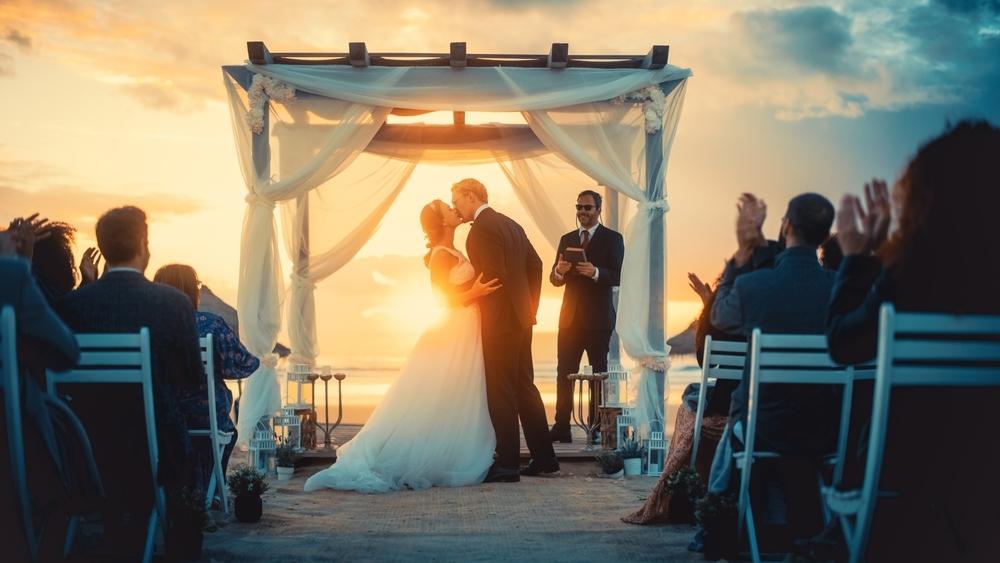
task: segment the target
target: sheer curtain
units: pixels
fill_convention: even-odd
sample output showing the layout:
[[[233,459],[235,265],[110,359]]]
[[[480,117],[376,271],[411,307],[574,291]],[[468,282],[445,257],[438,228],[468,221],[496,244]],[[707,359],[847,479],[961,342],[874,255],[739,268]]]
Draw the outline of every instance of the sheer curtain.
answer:
[[[384,122],[391,109],[338,100],[299,101],[300,106],[323,105],[322,113],[332,125],[316,146],[315,152],[299,153],[300,165],[292,167],[271,166],[276,152],[281,153],[280,139],[273,143],[278,149],[265,158],[259,152],[260,142],[244,120],[248,110],[246,92],[228,74],[224,74],[239,162],[248,193],[241,244],[237,309],[240,319],[240,337],[250,352],[262,359],[261,368],[250,377],[243,391],[238,431],[242,443],[252,438],[257,421],[280,411],[280,388],[272,352],[280,329],[283,287],[274,214],[275,203],[288,200],[305,194],[339,173],[358,157]],[[267,117],[273,120],[280,116],[273,110]],[[279,173],[271,176],[271,168],[279,169]],[[255,140],[259,149],[255,160]],[[269,127],[261,135],[269,134]]]

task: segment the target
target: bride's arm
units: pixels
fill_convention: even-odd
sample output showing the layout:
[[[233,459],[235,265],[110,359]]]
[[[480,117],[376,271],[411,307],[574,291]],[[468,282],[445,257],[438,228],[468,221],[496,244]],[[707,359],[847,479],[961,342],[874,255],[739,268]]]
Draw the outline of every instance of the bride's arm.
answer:
[[[469,284],[457,287],[450,282],[450,270],[459,262],[456,257],[447,252],[436,252],[432,258],[430,266],[432,286],[441,297],[445,299],[448,305],[467,305],[478,299],[495,291],[501,286],[496,279],[483,283],[481,274]]]

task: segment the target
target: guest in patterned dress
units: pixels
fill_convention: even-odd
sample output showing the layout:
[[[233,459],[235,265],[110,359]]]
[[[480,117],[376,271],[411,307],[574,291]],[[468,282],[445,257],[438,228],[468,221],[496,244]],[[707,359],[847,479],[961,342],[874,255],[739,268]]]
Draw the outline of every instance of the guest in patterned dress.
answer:
[[[196,319],[200,338],[212,334],[214,339],[215,392],[218,430],[225,432],[233,432],[233,439],[225,446],[221,462],[224,473],[236,442],[237,429],[231,417],[233,402],[232,393],[225,383],[226,379],[240,379],[248,377],[259,368],[259,359],[249,353],[230,326],[218,315],[196,310]],[[187,295],[196,309],[200,302],[201,284],[193,267],[180,264],[170,264],[159,269],[154,276],[154,281],[175,287]],[[209,428],[207,384],[204,381],[197,390],[183,390],[178,395],[178,400],[190,428]],[[196,442],[195,485],[198,490],[206,491],[211,476],[213,459],[210,444],[201,444]]]

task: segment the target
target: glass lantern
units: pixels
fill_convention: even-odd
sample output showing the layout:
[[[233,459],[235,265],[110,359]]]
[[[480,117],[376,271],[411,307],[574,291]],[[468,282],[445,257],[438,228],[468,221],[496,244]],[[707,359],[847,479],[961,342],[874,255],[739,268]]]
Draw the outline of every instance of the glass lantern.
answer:
[[[606,408],[622,408],[628,406],[628,385],[629,373],[620,365],[609,365],[608,378],[603,382],[602,401],[602,406]]]
[[[286,408],[297,409],[313,409],[313,387],[312,383],[308,378],[310,371],[310,366],[303,364],[292,364],[287,373],[286,402]]]
[[[666,456],[667,442],[664,438],[664,431],[650,431],[648,439],[643,442],[647,450],[647,475],[659,475],[662,473]],[[651,425],[659,425],[657,421],[653,421]]]

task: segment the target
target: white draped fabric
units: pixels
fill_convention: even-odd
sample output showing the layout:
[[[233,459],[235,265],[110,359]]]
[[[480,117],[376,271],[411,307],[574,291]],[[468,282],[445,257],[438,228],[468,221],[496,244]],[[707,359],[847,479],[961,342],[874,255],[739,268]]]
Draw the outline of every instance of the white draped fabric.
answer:
[[[268,104],[263,132],[254,135],[246,122],[247,84],[225,75],[240,166],[248,191],[241,250],[238,307],[241,337],[251,352],[261,357],[273,350],[281,324],[284,287],[273,208],[280,202],[285,249],[293,261],[288,314],[289,336],[296,361],[313,364],[319,349],[315,335],[314,286],[346,264],[369,240],[419,162],[462,164],[498,162],[523,206],[554,249],[560,236],[574,227],[565,206],[580,190],[604,185],[639,203],[633,219],[625,230],[626,250],[619,304],[618,331],[627,354],[649,366],[667,357],[664,341],[650,341],[650,225],[665,212],[664,168],[680,115],[688,70],[670,66],[657,70],[571,68],[562,70],[515,68],[374,67],[359,69],[344,66],[246,65],[246,69],[286,82],[295,88],[299,97],[293,105]],[[423,110],[521,112],[528,126],[470,126],[469,138],[456,137],[452,127],[438,137],[433,127],[411,128],[384,124],[393,107]],[[280,387],[273,367],[262,366],[246,385],[241,403],[240,440],[250,439],[255,421],[280,409]],[[660,131],[645,133],[646,119],[641,102],[611,103],[612,98],[658,83],[667,97]],[[662,372],[659,386],[642,384],[637,406],[647,419],[663,418]]]

